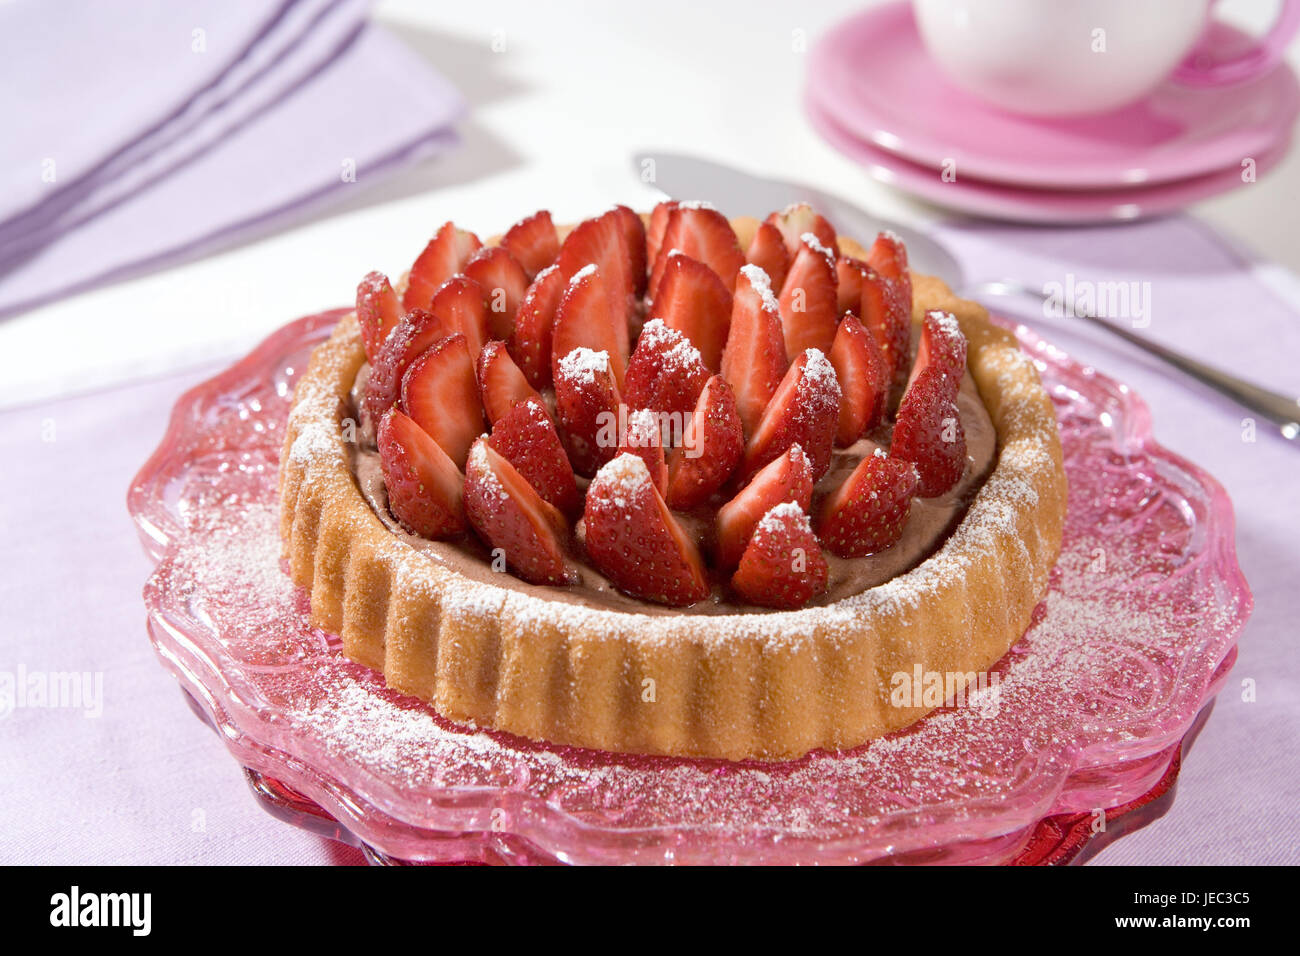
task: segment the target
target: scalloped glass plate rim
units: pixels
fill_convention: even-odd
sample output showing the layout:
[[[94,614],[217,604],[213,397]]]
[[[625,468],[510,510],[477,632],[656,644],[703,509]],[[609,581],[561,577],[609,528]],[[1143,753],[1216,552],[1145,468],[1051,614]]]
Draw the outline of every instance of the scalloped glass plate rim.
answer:
[[[151,639],[167,666],[208,709],[228,747],[245,765],[283,780],[313,799],[367,843],[393,855],[418,858],[407,844],[390,847],[386,837],[392,828],[492,833],[491,811],[508,808],[516,823],[508,831],[559,858],[588,855],[607,839],[619,845],[605,848],[610,855],[624,860],[636,848],[658,860],[689,835],[692,842],[713,837],[706,826],[665,826],[613,829],[581,819],[552,804],[555,795],[543,798],[496,786],[444,786],[415,819],[388,782],[368,768],[356,767],[357,777],[346,781],[321,773],[301,748],[314,749],[305,738],[272,741],[260,738],[272,731],[255,700],[236,694],[221,702],[208,681],[223,682],[233,693],[237,688],[218,640],[203,648],[187,628],[206,629],[198,620],[171,620],[159,585],[179,530],[154,509],[159,480],[183,466],[189,451],[185,438],[204,403],[228,386],[244,383],[252,370],[266,371],[298,348],[318,343],[347,308],[302,318],[277,330],[241,361],[190,389],[177,401],[163,439],[132,482],[127,503],[146,551],[158,564],[145,587]],[[1180,698],[1167,705],[1180,707],[1182,718],[1158,735],[1025,755],[1035,759],[1017,764],[1018,798],[1031,786],[1038,789],[1034,800],[1003,811],[1009,794],[921,807],[931,826],[943,815],[972,818],[979,826],[947,830],[953,840],[989,840],[1029,828],[1046,816],[1083,809],[1067,800],[1079,778],[1099,769],[1138,765],[1180,740],[1227,674],[1217,667],[1200,687],[1182,686]],[[1152,437],[1150,410],[1131,388],[1076,362],[1023,325],[1015,328],[1024,348],[1040,362],[1074,369],[1111,395],[1121,408],[1119,436],[1127,449],[1176,467],[1196,482],[1209,499],[1210,535],[1204,550],[1217,552],[1220,566],[1233,569],[1222,582],[1236,598],[1236,614],[1201,652],[1216,650],[1216,665],[1228,657],[1251,610],[1250,592],[1235,559],[1233,512],[1226,492],[1211,475],[1160,446]],[[774,839],[791,851],[796,843],[811,859],[827,854],[841,860],[860,846],[852,826],[844,837],[832,840],[794,836],[775,828],[750,831],[749,855]],[[911,839],[931,828],[903,809],[857,819],[864,827],[888,822],[898,838],[882,849],[874,839],[862,858],[934,847],[932,842]],[[1134,799],[1160,778],[1163,766],[1149,771],[1122,799]],[[556,822],[571,839],[580,836],[584,854],[557,844]],[[515,739],[521,749],[569,751],[494,733],[497,738]],[[736,839],[723,835],[722,847],[734,847]],[[160,630],[177,643],[166,649]]]

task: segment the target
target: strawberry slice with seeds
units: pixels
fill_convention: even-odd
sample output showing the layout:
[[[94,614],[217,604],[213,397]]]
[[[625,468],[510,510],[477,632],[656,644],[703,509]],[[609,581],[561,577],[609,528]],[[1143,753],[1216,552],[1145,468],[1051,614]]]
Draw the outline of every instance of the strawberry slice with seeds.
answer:
[[[658,260],[663,238],[671,212],[679,205],[676,200],[666,200],[657,204],[651,213],[646,235],[647,256],[649,263],[655,264]]]
[[[619,409],[622,401],[607,352],[580,347],[563,357],[556,365],[554,377],[557,419],[569,458],[576,472],[589,477],[616,453],[619,440]]]
[[[395,294],[387,277],[380,272],[372,271],[365,276],[357,287],[356,298],[356,314],[362,337],[363,346],[367,357],[372,363],[392,330],[401,318],[402,312]]]
[[[530,284],[528,275],[509,251],[500,246],[483,248],[474,254],[464,267],[464,274],[480,286],[485,300],[490,336],[505,341],[513,334],[516,314]]]
[[[673,450],[668,460],[669,471],[667,501],[673,508],[686,509],[705,503],[730,477],[743,457],[744,449],[743,432],[732,389],[720,375],[713,375],[705,384],[685,429],[681,445]]]
[[[438,443],[458,467],[463,467],[470,446],[484,427],[473,363],[463,334],[454,334],[441,339],[412,362],[403,377],[401,405],[403,411]]]
[[[891,380],[890,372],[873,337],[851,313],[841,320],[829,357],[841,386],[841,399],[836,444],[847,447],[858,440],[868,428],[875,427],[881,420]]]
[[[428,309],[435,293],[453,275],[462,272],[469,259],[483,245],[474,233],[460,229],[451,222],[447,222],[439,230],[412,265],[403,299],[404,309],[423,308]]]
[[[861,557],[888,549],[900,539],[910,513],[911,501],[918,489],[919,477],[913,464],[877,451],[863,459],[842,485],[824,500],[818,511],[817,532],[824,546],[838,556],[849,558]]]
[[[458,535],[465,530],[463,503],[463,475],[438,443],[398,408],[392,407],[384,414],[377,429],[377,444],[390,511],[409,532],[426,538],[437,539]]]
[[[774,287],[778,289],[783,285],[792,258],[781,233],[771,222],[762,222],[757,229],[746,254],[747,262],[764,270]]]
[[[836,261],[837,285],[837,311],[841,317],[850,311],[856,315],[860,309],[863,282],[871,269],[866,263],[853,257],[839,256]]]
[[[679,253],[669,257],[660,285],[649,314],[662,320],[670,328],[681,332],[699,351],[706,366],[715,371],[719,368],[731,321],[732,295],[711,268],[684,254]]]
[[[960,479],[964,471],[967,457],[964,430],[948,377],[938,364],[931,364],[916,377],[905,393],[896,416],[890,451],[892,457],[914,463],[920,476],[919,493],[921,497],[935,497],[949,491]]]
[[[472,359],[476,360],[483,346],[489,337],[489,325],[483,290],[477,283],[463,275],[455,275],[447,280],[433,296],[428,309],[450,333],[458,333],[464,336]]]
[[[729,221],[717,210],[703,203],[680,202],[670,212],[651,277],[649,286],[652,298],[656,297],[669,259],[674,251],[683,253],[703,263],[715,272],[729,291],[734,290],[738,270],[747,262]]]
[[[628,364],[623,393],[629,407],[636,409],[649,408],[660,412],[690,414],[710,374],[697,348],[680,332],[667,326],[663,320],[656,318],[645,324]]]
[[[835,229],[807,203],[795,203],[778,212],[771,213],[766,219],[766,223],[772,225],[780,234],[791,262],[797,257],[799,249],[803,243],[802,236],[807,233],[813,234],[821,245],[834,253],[836,249],[837,237]]]
[[[617,209],[611,209],[600,216],[583,221],[564,239],[557,261],[561,271],[570,282],[593,264],[601,277],[601,288],[608,299],[610,315],[625,326],[636,309],[637,291],[643,284],[637,273],[629,243],[627,221]]]
[[[822,352],[809,348],[788,370],[749,441],[745,454],[744,473],[752,474],[795,444],[800,444],[808,456],[815,481],[820,479],[829,468],[834,437],[838,426],[841,391],[833,366]]]
[[[559,253],[560,243],[550,212],[546,210],[541,210],[513,225],[501,239],[501,246],[506,249],[523,268],[531,283],[543,269],[554,263]]]
[[[924,316],[920,340],[909,383],[928,367],[935,364],[942,370],[951,387],[951,397],[955,398],[966,369],[968,343],[959,323],[953,314],[931,309]]]
[[[883,276],[871,269],[863,278],[859,316],[861,322],[872,334],[885,358],[893,384],[903,384],[907,373],[907,364],[910,359],[912,327],[910,306],[898,281]]]
[[[541,399],[536,390],[530,385],[509,354],[503,342],[494,340],[488,343],[480,353],[476,367],[478,385],[483,407],[489,422],[494,423],[511,410],[515,404],[530,398]]]
[[[650,409],[632,410],[626,417],[626,425],[618,450],[618,454],[632,454],[642,459],[656,488],[662,495],[667,493],[668,481],[668,471],[663,442],[661,415]]]
[[[643,461],[633,454],[621,454],[603,466],[588,487],[583,520],[586,552],[595,567],[623,592],[642,599],[671,606],[689,606],[709,596],[709,589],[703,562],[694,542],[686,535],[657,490]]]
[[[469,523],[494,551],[504,556],[508,568],[521,578],[533,584],[558,585],[568,583],[574,577],[567,566],[563,544],[568,535],[567,523],[560,512],[544,500],[511,463],[481,438],[476,440],[468,456],[464,488],[464,506]]]
[[[810,508],[814,487],[811,465],[801,446],[795,443],[780,456],[762,468],[743,489],[718,510],[716,521],[716,554],[719,565],[724,568],[734,568],[739,561],[760,519],[773,507],[783,502],[795,502],[804,512]]]
[[[875,271],[886,278],[898,282],[910,313],[912,292],[907,252],[904,244],[898,236],[891,232],[886,231],[879,234],[868,253],[867,262]]]
[[[767,274],[757,266],[746,264],[737,280],[729,332],[721,363],[721,373],[735,391],[738,410],[746,436],[752,435],[787,370],[788,365],[778,303],[769,283]]]
[[[838,316],[835,260],[827,248],[811,233],[804,233],[780,293],[779,303],[787,355],[791,361],[811,347],[828,353],[834,340]]]
[[[516,315],[515,328],[509,344],[511,353],[530,384],[539,389],[549,386],[552,380],[552,337],[555,315],[567,283],[557,265],[551,265],[539,272],[527,291]]]
[[[537,397],[530,397],[516,404],[494,423],[488,442],[494,450],[506,457],[543,499],[566,515],[574,515],[581,509],[581,499],[573,471],[557,431],[542,402]]]
[[[627,206],[618,205],[612,210],[621,227],[631,275],[633,281],[632,293],[638,299],[645,294],[648,281],[647,237],[645,226],[640,216]]]
[[[759,521],[731,580],[732,586],[741,597],[753,604],[780,609],[798,609],[826,589],[829,575],[828,566],[811,528],[808,516],[796,503],[789,502],[773,506]]]
[[[552,343],[552,375],[556,376],[558,363],[575,349],[582,348],[606,352],[617,384],[622,388],[630,349],[630,335],[625,313],[615,311],[610,304],[609,286],[623,281],[618,275],[610,277],[600,271],[599,266],[587,266],[575,273],[568,281],[555,314]]]
[[[415,309],[405,315],[389,335],[372,363],[366,385],[363,407],[370,421],[377,423],[384,413],[400,398],[402,379],[409,365],[421,354],[437,342],[451,333],[435,315],[423,309]]]

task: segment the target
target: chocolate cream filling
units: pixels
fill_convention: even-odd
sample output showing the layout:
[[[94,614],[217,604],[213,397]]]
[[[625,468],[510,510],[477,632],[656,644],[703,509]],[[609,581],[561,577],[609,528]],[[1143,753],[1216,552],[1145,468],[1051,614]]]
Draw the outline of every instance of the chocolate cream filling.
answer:
[[[369,367],[363,364],[352,389],[351,403],[355,419],[361,422],[357,442],[351,445],[352,465],[358,486],[381,521],[397,536],[433,560],[477,582],[492,584],[541,598],[609,610],[658,615],[683,614],[729,614],[769,611],[739,601],[726,585],[726,575],[711,572],[712,590],[709,598],[687,608],[666,607],[631,597],[616,590],[609,580],[581,557],[580,526],[573,549],[575,582],[566,586],[534,586],[506,572],[493,571],[489,548],[471,531],[456,539],[435,541],[409,533],[390,512],[372,422],[364,420],[360,411]],[[909,571],[940,547],[960,521],[993,466],[996,455],[996,433],[970,374],[964,375],[957,402],[966,440],[967,460],[962,477],[950,491],[935,498],[915,498],[900,541],[884,551],[861,558],[840,558],[826,551],[829,573],[827,591],[810,601],[808,606],[821,606],[855,595]],[[864,457],[878,448],[888,448],[890,428],[884,425],[848,448],[836,449],[828,472],[816,486],[813,502],[814,514],[820,499],[840,485]],[[694,537],[707,557],[711,510],[678,515],[684,528]]]

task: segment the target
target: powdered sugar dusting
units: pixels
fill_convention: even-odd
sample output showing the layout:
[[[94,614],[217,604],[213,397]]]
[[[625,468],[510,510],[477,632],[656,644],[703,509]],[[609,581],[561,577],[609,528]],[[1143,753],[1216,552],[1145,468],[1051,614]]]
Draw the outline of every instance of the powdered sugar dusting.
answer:
[[[597,270],[597,266],[593,263],[589,263],[574,273],[570,278],[569,285],[574,285],[578,284],[587,277],[594,274]]]
[[[820,242],[814,233],[810,232],[806,232],[800,235],[801,242],[813,251],[821,255],[825,258],[833,265],[835,261],[835,257],[833,253]]]
[[[760,296],[764,310],[779,314],[779,304],[771,286],[770,278],[765,270],[755,264],[745,264],[740,270],[749,280],[753,288]]]
[[[654,349],[659,355],[662,375],[678,370],[689,370],[704,364],[700,352],[687,337],[677,330],[670,328],[661,318],[652,318],[644,326],[638,339],[638,348],[643,346]]]
[[[792,523],[797,527],[806,529],[811,532],[811,525],[808,516],[796,501],[786,501],[778,504],[769,509],[761,519],[756,527],[756,532],[761,532],[765,534],[772,534],[780,532]]]
[[[621,453],[601,467],[589,486],[588,494],[613,501],[620,508],[627,508],[634,497],[652,483],[649,472],[644,462],[639,456],[629,453]]]
[[[603,350],[595,351],[586,347],[577,347],[562,359],[559,364],[560,375],[576,383],[589,386],[595,383],[597,375],[609,374],[610,370],[609,353]]]

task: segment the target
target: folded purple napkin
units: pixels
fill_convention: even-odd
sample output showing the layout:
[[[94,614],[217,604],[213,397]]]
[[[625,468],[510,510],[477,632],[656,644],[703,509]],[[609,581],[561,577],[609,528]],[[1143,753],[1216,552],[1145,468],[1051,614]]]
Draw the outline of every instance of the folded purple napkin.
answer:
[[[450,126],[464,110],[460,96],[450,85],[381,28],[365,23],[366,0],[301,0],[278,9],[276,18],[244,43],[242,57],[201,81],[189,77],[191,96],[168,115],[136,129],[136,138],[126,142],[101,123],[100,137],[72,136],[65,155],[76,158],[77,180],[64,185],[65,165],[58,163],[57,189],[19,209],[15,198],[6,196],[9,221],[0,226],[0,315],[12,313],[63,295],[250,235],[310,205],[345,196],[396,167],[433,154],[457,142]],[[119,123],[142,122],[147,108],[166,109],[162,100],[143,91],[176,66],[169,53],[138,65],[133,81],[116,72],[113,89],[139,96],[118,109]],[[15,141],[0,145],[0,173],[14,181],[13,164],[40,151],[32,146],[38,125],[26,124]],[[187,8],[186,24],[203,23],[208,6],[222,13],[239,5],[205,3]],[[143,32],[178,30],[177,18],[140,24]],[[83,115],[56,96],[48,109],[68,108],[79,122]],[[211,52],[214,28],[185,25],[185,36],[204,28]],[[83,96],[99,87],[95,78],[83,77]],[[122,32],[120,21],[98,40]],[[68,63],[73,54],[59,52],[57,59]],[[99,162],[85,158],[98,148]],[[243,25],[254,19],[245,8]]]
[[[72,183],[60,176],[40,202],[0,224],[0,269],[15,257],[80,223],[170,171],[239,124],[275,102],[329,63],[339,48],[356,34],[365,21],[370,0],[295,0],[249,46],[240,58],[217,76],[178,111],[105,159],[100,165]],[[156,79],[141,68],[136,81],[140,86],[156,85]],[[170,50],[174,41],[159,45]]]

